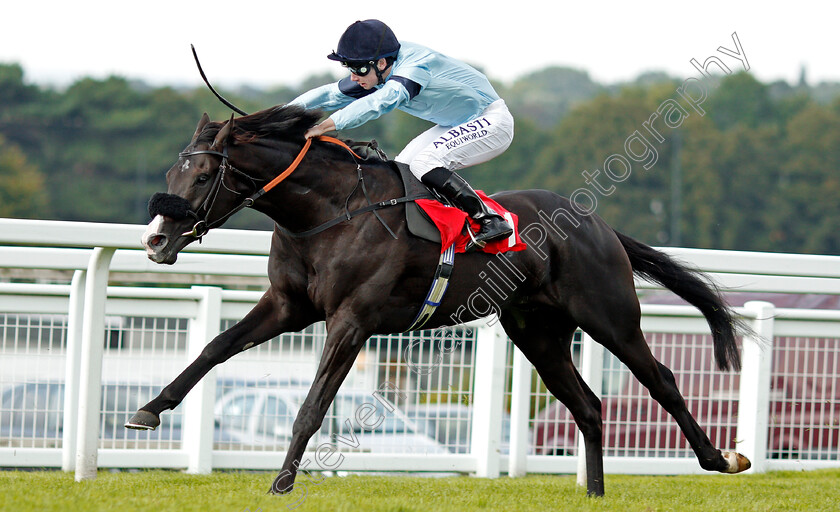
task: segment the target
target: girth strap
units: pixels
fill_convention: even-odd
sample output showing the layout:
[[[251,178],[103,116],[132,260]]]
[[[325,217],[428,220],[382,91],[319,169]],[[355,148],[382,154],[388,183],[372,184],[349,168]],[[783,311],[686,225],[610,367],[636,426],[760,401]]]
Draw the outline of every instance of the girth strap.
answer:
[[[419,330],[426,324],[441,303],[448,288],[448,282],[451,276],[454,265],[455,245],[453,242],[446,250],[441,253],[436,271],[431,286],[423,303],[413,323],[404,332]]]

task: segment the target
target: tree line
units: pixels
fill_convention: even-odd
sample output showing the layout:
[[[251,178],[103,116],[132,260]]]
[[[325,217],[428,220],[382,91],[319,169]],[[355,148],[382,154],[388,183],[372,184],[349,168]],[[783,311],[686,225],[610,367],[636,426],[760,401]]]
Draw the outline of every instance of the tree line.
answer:
[[[520,78],[511,84],[495,84],[515,115],[516,133],[512,147],[491,162],[461,171],[474,186],[490,192],[511,189],[544,188],[575,199],[581,211],[596,212],[615,228],[649,244],[721,249],[840,254],[840,99],[835,88],[760,82],[747,72],[705,80],[702,86],[707,94],[695,109],[676,93],[683,81],[657,73],[644,74],[632,83],[606,86],[593,82],[585,72],[563,68],[550,68]],[[152,193],[165,189],[164,174],[187,143],[200,116],[205,111],[219,121],[231,113],[206,89],[155,88],[120,77],[80,79],[61,91],[28,83],[19,64],[0,64],[0,216],[9,217],[129,223],[147,223],[146,202]],[[430,124],[396,111],[342,135],[359,141],[375,138],[391,157]],[[299,86],[259,90],[223,91],[223,95],[248,112],[287,102],[306,89],[336,79],[331,75],[311,76]],[[271,222],[252,211],[232,218],[227,227],[269,230]]]

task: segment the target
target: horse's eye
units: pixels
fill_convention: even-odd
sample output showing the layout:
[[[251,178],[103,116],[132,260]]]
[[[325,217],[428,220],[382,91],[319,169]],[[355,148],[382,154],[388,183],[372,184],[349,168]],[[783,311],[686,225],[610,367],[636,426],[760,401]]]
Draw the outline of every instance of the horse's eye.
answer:
[[[203,185],[209,181],[209,176],[206,174],[200,174],[196,179],[196,183],[199,185]]]

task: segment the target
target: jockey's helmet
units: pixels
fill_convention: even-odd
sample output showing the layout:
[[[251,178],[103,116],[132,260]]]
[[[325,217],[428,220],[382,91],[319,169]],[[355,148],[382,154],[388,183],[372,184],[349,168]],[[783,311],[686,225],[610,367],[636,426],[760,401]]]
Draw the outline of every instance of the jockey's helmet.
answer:
[[[373,19],[355,22],[347,28],[339,40],[337,49],[328,55],[329,59],[342,62],[346,65],[374,63],[381,58],[395,57],[399,52],[400,44],[392,30],[383,22]]]

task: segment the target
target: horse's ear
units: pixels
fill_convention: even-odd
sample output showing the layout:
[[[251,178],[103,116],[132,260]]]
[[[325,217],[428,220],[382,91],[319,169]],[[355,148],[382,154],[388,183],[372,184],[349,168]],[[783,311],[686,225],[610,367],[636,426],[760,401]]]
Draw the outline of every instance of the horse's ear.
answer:
[[[210,119],[207,113],[205,112],[199,121],[195,132],[192,138],[191,144],[195,143],[195,142],[202,131],[206,124],[210,122]]]
[[[232,114],[230,119],[219,131],[215,138],[213,143],[210,148],[212,150],[218,150],[224,147],[225,144],[230,136],[232,132],[234,120],[234,114]]]

